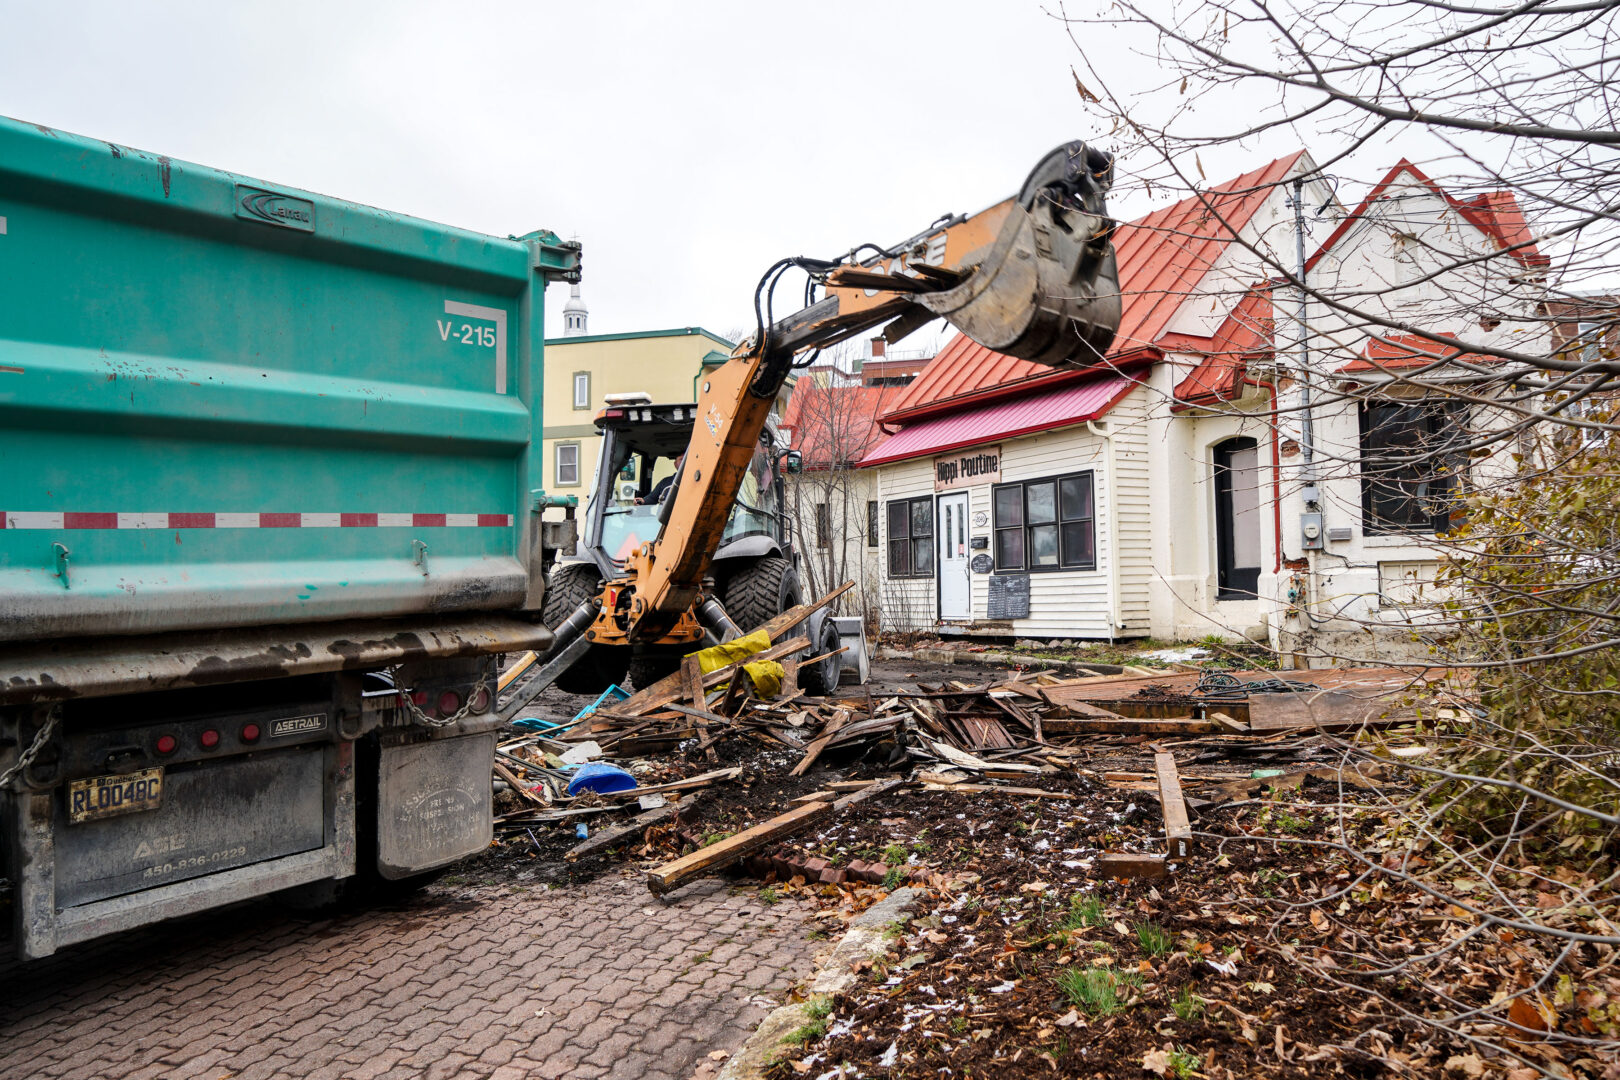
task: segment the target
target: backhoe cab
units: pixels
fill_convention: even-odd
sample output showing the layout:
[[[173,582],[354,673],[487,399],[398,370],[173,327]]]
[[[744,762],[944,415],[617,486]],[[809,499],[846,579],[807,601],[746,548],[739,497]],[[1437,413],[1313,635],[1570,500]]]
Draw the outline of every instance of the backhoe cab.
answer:
[[[582,600],[602,595],[604,583],[616,583],[615,608],[623,607],[626,562],[642,545],[658,538],[675,471],[691,440],[697,409],[693,403],[657,404],[644,394],[611,395],[593,421],[602,438],[597,475],[586,507],[583,537],[575,556],[556,565],[549,583],[543,620],[552,626],[569,616]],[[733,623],[746,631],[804,600],[787,516],[781,463],[786,455],[774,423],[767,421],[711,562],[712,591]],[[705,643],[701,625],[685,623],[661,640],[632,644],[624,633],[621,611],[587,633],[593,644],[583,657],[557,679],[558,687],[569,692],[590,693],[614,682],[644,688],[675,670],[682,655]],[[806,674],[818,689],[836,686],[841,659],[834,655]],[[829,635],[817,619],[818,643]]]
[[[595,685],[605,686],[633,646],[644,650],[692,648],[707,638],[723,638],[753,625],[729,610],[714,560],[727,535],[739,496],[745,497],[773,402],[800,352],[830,346],[880,326],[891,345],[941,316],[986,348],[1052,367],[1100,364],[1119,326],[1122,307],[1105,197],[1113,178],[1113,156],[1072,141],[1040,159],[1017,194],[974,215],[945,217],[891,249],[867,244],[838,259],[788,258],[772,266],[760,280],[754,300],[758,329],[724,365],[704,375],[680,468],[666,497],[658,505],[656,534],[617,544],[595,595],[586,595],[589,581],[557,581],[545,601],[545,619],[557,637],[545,670],[579,671]],[[805,272],[825,297],[778,321],[771,305],[778,281],[793,268]],[[832,620],[823,618],[808,632],[812,654],[826,652],[820,633]],[[605,515],[598,536],[610,541]]]

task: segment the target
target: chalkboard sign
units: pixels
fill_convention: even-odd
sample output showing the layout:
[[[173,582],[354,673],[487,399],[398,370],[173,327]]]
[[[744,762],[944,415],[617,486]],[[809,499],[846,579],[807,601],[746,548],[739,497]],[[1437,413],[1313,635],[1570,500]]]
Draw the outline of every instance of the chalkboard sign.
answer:
[[[993,561],[990,555],[983,553],[973,555],[970,565],[973,572],[984,574],[990,573],[993,567]]]
[[[990,620],[1009,620],[1029,617],[1029,601],[1030,579],[1028,574],[998,575],[989,578],[988,616]]]

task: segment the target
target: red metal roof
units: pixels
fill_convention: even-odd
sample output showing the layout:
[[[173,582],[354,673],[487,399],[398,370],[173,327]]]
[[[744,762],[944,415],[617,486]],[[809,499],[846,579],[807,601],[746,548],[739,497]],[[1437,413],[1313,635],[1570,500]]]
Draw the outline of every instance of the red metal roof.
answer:
[[[1410,161],[1403,157],[1371,190],[1354,212],[1341,222],[1307,262],[1307,270],[1311,269],[1386,193],[1399,176],[1404,173],[1428,188],[1438,197],[1459,211],[1461,216],[1490,237],[1500,248],[1511,249],[1511,256],[1527,267],[1544,268],[1550,265],[1550,259],[1537,248],[1515,197],[1511,191],[1495,191],[1481,194],[1469,199],[1458,199],[1448,193]]]
[[[922,420],[903,428],[872,450],[859,464],[864,467],[981,444],[994,439],[1007,438],[1081,423],[1104,416],[1137,382],[1126,375],[1108,374],[1052,392],[1037,393],[956,412],[951,415]]]
[[[1222,253],[1231,236],[1244,227],[1277,186],[1291,176],[1303,150],[1119,227],[1115,237],[1123,305],[1121,327],[1109,355],[1113,361],[1148,354],[1174,313]],[[999,354],[958,334],[905,390],[885,419],[899,421],[938,413],[985,396],[999,397],[1086,377],[1087,371],[1055,369]]]
[[[858,461],[885,436],[877,420],[901,393],[903,387],[881,386],[819,386],[805,380],[796,385],[780,426],[789,432],[791,448],[799,450],[807,468],[824,468]]]
[[[1379,371],[1408,370],[1460,359],[1467,363],[1478,364],[1494,364],[1502,362],[1497,358],[1465,351],[1458,347],[1440,344],[1416,335],[1389,334],[1382,338],[1371,338],[1365,343],[1361,357],[1336,369],[1338,373],[1353,373]],[[1455,335],[1439,331],[1436,336],[1455,339]]]

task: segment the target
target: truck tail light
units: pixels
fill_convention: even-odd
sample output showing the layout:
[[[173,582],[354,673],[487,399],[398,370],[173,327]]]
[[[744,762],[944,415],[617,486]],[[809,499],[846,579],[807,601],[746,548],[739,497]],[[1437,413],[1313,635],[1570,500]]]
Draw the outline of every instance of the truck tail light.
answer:
[[[242,726],[239,733],[242,742],[247,743],[252,743],[257,742],[261,734],[261,730],[257,724],[247,723]]]
[[[461,704],[461,699],[459,694],[452,690],[446,690],[438,697],[437,708],[441,717],[455,713]]]
[[[482,714],[488,710],[490,702],[490,694],[487,686],[479,686],[473,691],[471,712]]]
[[[203,748],[210,749],[217,747],[220,740],[220,733],[214,729],[206,729],[200,733],[199,741]]]
[[[178,743],[175,737],[171,735],[161,735],[156,742],[156,749],[159,754],[167,755],[174,753],[177,748]]]

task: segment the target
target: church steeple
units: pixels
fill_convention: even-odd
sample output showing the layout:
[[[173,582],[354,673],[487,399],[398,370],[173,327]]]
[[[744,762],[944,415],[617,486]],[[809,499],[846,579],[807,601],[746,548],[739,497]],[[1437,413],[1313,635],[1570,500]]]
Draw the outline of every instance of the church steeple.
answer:
[[[580,336],[587,334],[587,325],[588,309],[581,297],[581,284],[575,283],[571,285],[570,298],[564,306],[564,336]]]

